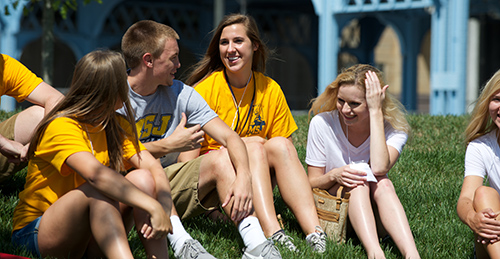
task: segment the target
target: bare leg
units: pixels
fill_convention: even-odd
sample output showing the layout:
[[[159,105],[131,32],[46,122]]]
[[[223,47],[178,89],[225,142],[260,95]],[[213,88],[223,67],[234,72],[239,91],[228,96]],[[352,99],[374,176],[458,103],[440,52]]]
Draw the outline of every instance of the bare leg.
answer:
[[[69,192],[60,198],[51,206],[47,210],[43,215],[40,223],[38,241],[40,252],[44,257],[49,255],[54,257],[63,258],[81,258],[87,249],[89,241],[93,236],[104,254],[108,258],[133,258],[132,254],[129,247],[127,237],[118,207],[118,202],[114,201],[103,195],[87,183]],[[101,251],[87,251],[91,254],[95,253],[99,254]]]
[[[236,178],[235,172],[226,149],[223,149],[218,151],[214,151],[207,154],[200,164],[200,171],[198,187],[198,195],[200,200],[203,200],[216,188],[221,204],[229,190],[230,187]],[[232,207],[235,199],[231,199],[227,206],[224,207],[224,210],[227,215],[231,215]],[[251,216],[256,216],[254,210]],[[236,225],[239,222],[235,222]]]
[[[475,192],[473,204],[476,211],[480,211],[487,208],[490,208],[494,211],[500,211],[500,196],[496,190],[490,187],[486,186],[480,186]],[[476,252],[477,258],[488,258],[488,254],[490,258],[500,258],[500,242],[496,242],[492,244],[483,245],[476,243]],[[499,217],[496,218],[499,220]]]
[[[168,258],[168,243],[166,238],[160,239],[145,239],[140,232],[142,226],[146,223],[150,224],[149,218],[149,214],[142,210],[132,208],[124,204],[120,203],[120,210],[126,226],[127,232],[131,229],[134,224],[135,224],[137,232],[145,249],[148,258]],[[139,189],[152,197],[156,196],[154,179],[149,171],[145,170],[135,170],[127,174],[125,178],[134,184]]]
[[[252,173],[252,180],[253,202],[256,214],[266,237],[270,237],[276,232],[280,230],[281,228],[277,220],[272,189],[271,178],[266,150],[260,142],[246,143],[250,165],[250,170]]]
[[[358,237],[365,247],[369,259],[376,258],[386,258],[380,246],[378,238],[376,225],[370,198],[370,188],[366,185],[362,185],[350,190],[351,193],[348,212],[351,223]],[[333,190],[329,190],[331,194]]]
[[[43,107],[37,105],[33,105],[19,113],[15,123],[14,130],[14,140],[24,145],[25,145],[29,142],[34,131],[38,124],[42,119],[44,115],[44,111],[45,111]]]
[[[320,225],[315,205],[311,187],[309,183],[307,175],[299,159],[295,148],[292,142],[285,138],[281,137],[276,137],[267,141],[264,145],[267,152],[269,164],[274,169],[276,179],[282,198],[294,214],[306,235],[315,232],[315,227]],[[278,224],[275,216],[274,221]]]
[[[420,258],[414,241],[404,209],[396,193],[392,182],[386,177],[378,177],[378,183],[370,183],[370,189],[372,190],[373,198],[377,205],[380,216],[380,219],[384,227],[391,236],[394,241],[405,258]]]

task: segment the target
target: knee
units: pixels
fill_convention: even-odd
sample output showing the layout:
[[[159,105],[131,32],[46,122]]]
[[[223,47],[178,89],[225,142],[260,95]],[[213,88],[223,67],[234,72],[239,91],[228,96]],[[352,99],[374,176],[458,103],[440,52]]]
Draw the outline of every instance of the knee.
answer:
[[[258,162],[267,161],[267,153],[266,149],[261,143],[257,142],[253,142],[251,143],[246,143],[247,151],[249,157],[251,161]]]
[[[155,182],[153,177],[149,170],[143,169],[137,169],[130,172],[125,176],[127,180],[129,180],[136,187],[145,193],[153,197],[155,196],[156,191]]]
[[[494,200],[494,197],[499,197],[496,199],[500,199],[499,195],[495,189],[491,187],[487,186],[480,186],[475,190],[474,199],[473,203],[475,208],[481,208],[486,203],[489,201]]]
[[[379,197],[383,199],[384,199],[385,196],[390,195],[396,195],[395,189],[393,184],[391,180],[387,177],[382,177],[384,178],[378,178],[378,182],[376,184],[376,188],[371,190],[373,190],[373,196],[375,200]]]
[[[291,141],[286,138],[282,137],[274,137],[272,138],[266,142],[265,147],[269,155],[279,157],[280,159],[284,159],[292,157],[297,157],[297,155],[295,147]]]
[[[204,157],[201,164],[200,169],[200,174],[207,174],[207,173],[216,178],[235,178],[235,171],[232,163],[229,157],[229,155],[226,149],[217,151],[211,152]]]

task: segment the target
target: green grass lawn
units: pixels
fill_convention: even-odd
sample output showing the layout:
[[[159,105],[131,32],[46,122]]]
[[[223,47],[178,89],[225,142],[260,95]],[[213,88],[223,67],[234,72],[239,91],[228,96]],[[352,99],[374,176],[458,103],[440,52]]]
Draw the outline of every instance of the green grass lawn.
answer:
[[[466,124],[466,116],[445,116],[411,115],[408,118],[412,128],[412,134],[397,164],[389,173],[401,201],[404,207],[419,251],[422,258],[473,258],[473,233],[458,218],[455,207],[459,194],[463,177],[465,148],[462,134]],[[218,258],[240,258],[243,245],[235,227],[227,223],[213,222],[201,216],[184,222],[188,232],[202,243],[206,249]],[[343,245],[328,243],[327,251],[322,255],[314,254],[305,242],[305,237],[295,219],[287,208],[276,189],[275,194],[275,202],[277,213],[281,214],[285,224],[285,230],[293,237],[301,252],[296,254],[282,250],[283,258],[365,258],[366,254],[361,244],[356,239],[350,239]],[[23,189],[25,170],[8,181],[0,184],[0,252],[31,257],[27,253],[10,245],[10,236],[12,224],[11,217],[17,201],[17,195]],[[305,157],[307,132],[308,126],[307,116],[295,116],[300,129],[292,136],[302,162]],[[129,238],[132,250],[136,258],[145,258],[145,253],[136,234],[131,233]],[[395,244],[391,240],[381,243],[387,258],[403,258]],[[6,114],[0,114],[0,121],[4,118]]]

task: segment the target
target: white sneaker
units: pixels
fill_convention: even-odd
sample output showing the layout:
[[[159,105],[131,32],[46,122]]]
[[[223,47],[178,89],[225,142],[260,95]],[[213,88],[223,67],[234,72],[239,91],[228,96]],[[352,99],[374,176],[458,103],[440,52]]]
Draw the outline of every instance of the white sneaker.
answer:
[[[266,241],[254,248],[253,250],[249,251],[245,248],[243,254],[242,259],[280,259],[282,258],[280,253],[276,247],[274,245],[272,241],[268,240],[266,240]]]
[[[191,239],[187,239],[189,240],[186,240],[178,254],[175,254],[175,257],[179,259],[216,259],[216,258],[207,252],[197,240]]]
[[[275,233],[269,238],[275,245],[282,246],[293,252],[298,252],[298,250],[292,241],[293,241],[293,238],[289,236],[285,233],[283,229],[281,229]]]
[[[326,249],[326,239],[327,235],[326,234],[320,226],[316,226],[316,231],[313,233],[309,234],[306,238],[307,243],[312,247],[313,251],[317,252],[318,253],[324,253]]]

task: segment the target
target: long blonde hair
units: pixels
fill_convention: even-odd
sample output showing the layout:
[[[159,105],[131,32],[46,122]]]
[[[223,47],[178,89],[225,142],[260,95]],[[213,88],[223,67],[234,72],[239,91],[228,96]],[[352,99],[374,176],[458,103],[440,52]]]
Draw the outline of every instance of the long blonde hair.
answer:
[[[137,153],[139,153],[139,147],[137,133],[135,129],[135,120],[128,95],[128,87],[125,61],[120,53],[107,50],[99,50],[88,53],[76,65],[70,89],[63,100],[60,101],[40,123],[31,141],[28,153],[31,158],[48,125],[55,119],[61,117],[67,117],[79,122],[95,126],[100,126],[105,130],[107,142],[108,153],[110,161],[110,167],[115,170],[121,171],[124,169],[123,162],[123,152],[122,145],[126,135],[132,139]],[[115,106],[118,101],[122,101],[126,112],[125,117],[132,129],[132,136],[129,135],[126,130],[122,128],[118,120],[118,115],[115,111]]]
[[[476,104],[471,114],[469,123],[465,131],[465,140],[467,144],[475,139],[488,133],[498,127],[493,123],[491,118],[489,114],[489,105],[491,101],[493,96],[500,90],[500,70],[498,70],[490,79],[486,84],[480,95],[476,101]]]
[[[256,51],[254,51],[252,62],[252,71],[265,73],[267,59],[269,54],[269,50],[265,44],[261,39],[257,24],[251,16],[243,14],[229,14],[223,18],[215,30],[204,57],[197,63],[193,67],[192,71],[186,81],[186,85],[193,85],[202,80],[214,72],[223,69],[224,65],[220,57],[219,43],[222,32],[225,27],[235,24],[241,24],[245,27],[247,35],[252,43],[258,47]]]
[[[364,64],[358,64],[348,68],[338,75],[336,79],[332,83],[328,85],[324,92],[317,97],[311,100],[311,108],[309,111],[309,117],[322,112],[337,110],[337,101],[339,88],[344,85],[356,85],[364,92],[366,92],[365,82],[366,76],[365,77],[366,72],[371,71],[376,73],[381,85],[385,86],[381,71],[372,66]],[[386,92],[385,98],[383,102],[382,111],[384,116],[384,120],[388,121],[394,129],[409,133],[410,131],[410,126],[406,119],[406,112],[402,104],[394,97],[390,93]]]

